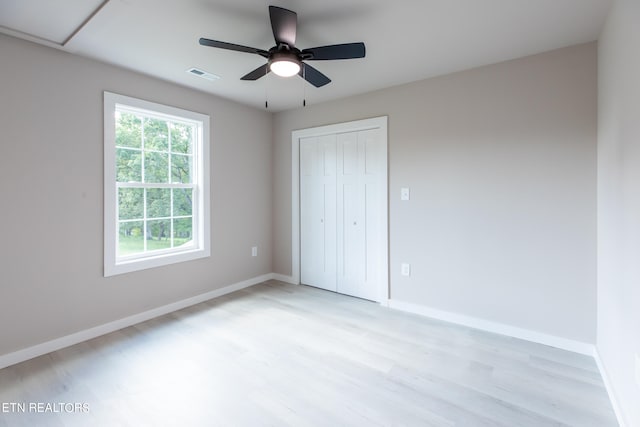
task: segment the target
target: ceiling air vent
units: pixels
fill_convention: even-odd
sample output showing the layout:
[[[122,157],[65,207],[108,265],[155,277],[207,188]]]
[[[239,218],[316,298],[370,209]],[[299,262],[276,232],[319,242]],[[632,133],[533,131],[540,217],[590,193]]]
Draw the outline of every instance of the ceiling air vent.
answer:
[[[197,68],[191,68],[186,71],[186,72],[202,78],[210,81],[214,81],[220,79],[220,77],[216,75],[202,70]]]

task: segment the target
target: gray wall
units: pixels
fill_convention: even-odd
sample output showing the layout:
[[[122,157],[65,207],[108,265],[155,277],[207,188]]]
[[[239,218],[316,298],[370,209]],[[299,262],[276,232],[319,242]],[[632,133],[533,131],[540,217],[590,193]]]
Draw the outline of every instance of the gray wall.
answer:
[[[267,113],[118,68],[0,35],[0,195],[1,199],[0,220],[0,355],[271,272],[271,192],[272,116]],[[211,145],[212,257],[205,259],[103,279],[103,116],[102,97],[105,90],[205,113],[211,116]],[[249,248],[254,245],[260,246],[259,257],[253,259]]]
[[[274,120],[274,272],[287,275],[291,273],[291,130],[382,115],[389,115],[390,298],[589,343],[595,343],[596,315],[596,190],[597,50],[594,42],[340,100],[276,114]],[[400,187],[411,187],[411,202],[399,202]],[[411,278],[400,276],[400,262],[412,263]]]
[[[640,24],[640,3],[635,0],[618,0],[614,5],[599,43],[598,192],[598,312],[597,347],[606,372],[611,382],[616,399],[621,405],[626,416],[628,426],[640,426],[640,384],[634,384],[634,355],[640,356]]]

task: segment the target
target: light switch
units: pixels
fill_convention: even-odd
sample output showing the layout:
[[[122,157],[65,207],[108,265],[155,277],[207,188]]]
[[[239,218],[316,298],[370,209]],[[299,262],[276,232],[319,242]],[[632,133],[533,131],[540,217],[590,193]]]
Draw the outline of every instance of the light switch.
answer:
[[[635,380],[638,387],[640,387],[640,354],[635,354]]]
[[[406,201],[410,200],[410,189],[408,188],[401,188],[401,199],[402,201]]]
[[[255,246],[251,248],[251,251],[252,257],[257,257],[258,248],[259,247]]]
[[[410,276],[410,270],[411,272],[410,264],[406,263],[402,263],[401,266],[401,274],[404,276]]]

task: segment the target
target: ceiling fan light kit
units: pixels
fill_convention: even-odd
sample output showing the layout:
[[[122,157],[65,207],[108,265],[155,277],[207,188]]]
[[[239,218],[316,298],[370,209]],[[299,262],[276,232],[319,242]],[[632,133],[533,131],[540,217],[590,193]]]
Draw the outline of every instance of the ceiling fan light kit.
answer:
[[[270,21],[276,45],[268,50],[259,49],[200,37],[200,45],[235,51],[256,54],[267,59],[267,63],[246,74],[240,80],[257,80],[270,72],[283,77],[290,77],[297,74],[315,87],[321,87],[331,82],[328,77],[304,61],[353,59],[365,57],[365,46],[363,42],[331,45],[300,50],[295,47],[297,28],[297,14],[293,11],[275,6],[269,6]]]
[[[275,74],[281,77],[291,77],[297,74],[301,71],[301,63],[297,58],[295,54],[291,54],[283,52],[276,52],[269,61],[269,70]]]

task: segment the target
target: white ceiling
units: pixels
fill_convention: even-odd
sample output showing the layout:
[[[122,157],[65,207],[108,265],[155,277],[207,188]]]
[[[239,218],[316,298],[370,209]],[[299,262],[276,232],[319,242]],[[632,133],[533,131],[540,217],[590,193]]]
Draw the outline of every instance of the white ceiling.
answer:
[[[0,32],[19,37],[131,69],[260,108],[268,98],[270,111],[278,111],[301,106],[304,97],[308,103],[316,103],[564,47],[597,39],[611,4],[611,0],[326,0],[319,1],[267,0],[0,0]],[[298,77],[284,79],[271,74],[255,82],[241,81],[240,77],[264,63],[260,56],[199,46],[198,39],[204,37],[268,50],[274,44],[267,7],[272,4],[298,12],[298,32],[296,45],[299,49],[324,45],[363,41],[367,49],[367,58],[342,61],[319,61],[311,64],[334,80],[329,85],[316,89]],[[187,73],[192,66],[218,75],[220,79],[212,82]]]

